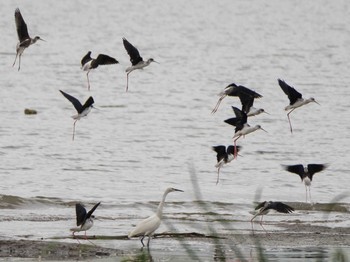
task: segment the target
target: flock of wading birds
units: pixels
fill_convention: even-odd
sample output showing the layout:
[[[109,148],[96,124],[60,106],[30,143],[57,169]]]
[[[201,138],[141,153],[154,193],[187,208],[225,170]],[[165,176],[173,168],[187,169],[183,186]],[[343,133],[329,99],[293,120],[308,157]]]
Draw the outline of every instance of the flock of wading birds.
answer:
[[[261,113],[268,113],[262,109],[257,109],[253,107],[254,99],[263,97],[255,91],[233,83],[229,85],[220,93],[220,97],[212,113],[217,111],[222,100],[227,96],[234,96],[239,98],[242,105],[242,109],[232,106],[232,108],[236,117],[223,121],[229,124],[235,126],[235,132],[233,138],[234,145],[227,146],[223,145],[213,146],[213,150],[217,153],[217,179],[216,183],[219,183],[219,173],[222,166],[229,163],[237,157],[240,147],[236,145],[236,141],[241,137],[260,129],[266,132],[260,125],[250,126],[247,121],[249,116],[255,116]],[[168,193],[178,191],[183,192],[182,190],[171,188],[167,188],[158,207],[156,212],[151,216],[137,224],[135,228],[129,233],[128,237],[141,237],[141,242],[144,247],[143,238],[148,235],[147,247],[149,245],[150,239],[161,223],[164,203]],[[28,29],[19,9],[15,9],[15,19],[17,32],[19,41],[16,48],[16,55],[13,67],[18,59],[18,72],[20,69],[21,57],[25,49],[39,40],[46,41],[38,36],[31,38],[28,33]],[[311,197],[310,186],[314,174],[323,170],[328,166],[325,164],[309,164],[305,166],[299,164],[295,165],[288,165],[282,166],[288,171],[299,175],[305,185],[306,191],[306,203]],[[290,118],[290,114],[297,108],[312,102],[316,102],[315,98],[303,99],[302,94],[282,80],[277,80],[284,93],[288,96],[290,103],[285,109],[286,110],[291,132],[293,132]],[[85,231],[85,239],[87,239],[86,233],[93,225],[93,213],[100,204],[99,201],[88,213],[82,204],[76,203],[76,221],[77,227],[69,229],[73,232],[73,238],[75,232]],[[141,69],[156,61],[152,58],[144,61],[139,52],[130,42],[123,38],[123,44],[129,56],[132,65],[126,69],[127,76],[126,85],[126,91],[128,91],[129,74],[136,69]],[[87,80],[88,90],[90,90],[89,74],[92,69],[96,69],[100,65],[108,65],[119,63],[115,58],[104,54],[100,54],[95,58],[91,58],[91,50],[81,60],[82,71],[87,71]],[[75,129],[75,125],[78,120],[87,115],[93,107],[94,99],[90,96],[84,104],[74,97],[61,90],[60,91],[73,105],[77,112],[72,118],[74,119],[72,140],[74,140]],[[283,213],[291,213],[295,209],[281,202],[265,201],[255,207],[257,211],[251,220],[253,226],[253,219],[261,215],[260,226],[266,231],[262,224],[263,215],[267,214],[271,210]]]

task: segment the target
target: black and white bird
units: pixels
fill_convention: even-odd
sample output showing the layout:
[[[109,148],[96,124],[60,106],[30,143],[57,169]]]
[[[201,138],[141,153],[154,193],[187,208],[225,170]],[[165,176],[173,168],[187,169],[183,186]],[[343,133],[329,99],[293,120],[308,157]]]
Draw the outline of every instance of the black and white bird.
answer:
[[[81,104],[79,100],[72,96],[66,93],[61,90],[59,90],[63,95],[65,97],[72,103],[77,112],[77,114],[72,116],[73,119],[75,120],[73,126],[73,135],[72,139],[74,140],[75,132],[75,123],[83,117],[87,116],[93,107],[94,101],[94,99],[90,96],[83,105]]]
[[[300,93],[294,88],[288,85],[287,83],[280,79],[278,79],[278,82],[280,86],[283,91],[288,97],[290,101],[289,105],[285,107],[285,111],[291,110],[287,113],[291,133],[293,132],[291,123],[289,115],[297,108],[312,102],[319,104],[313,97],[307,99],[303,99],[301,93]]]
[[[29,36],[27,26],[23,18],[19,9],[20,8],[16,8],[15,13],[15,20],[17,33],[19,41],[17,44],[16,49],[16,56],[13,65],[14,66],[18,56],[19,62],[18,71],[20,70],[21,58],[22,55],[25,49],[29,47],[30,45],[34,44],[39,40],[46,41],[41,38],[38,36],[34,36],[36,37],[32,38]]]
[[[213,146],[212,149],[217,153],[216,158],[217,156],[217,163],[215,166],[217,169],[217,179],[216,184],[218,184],[219,180],[219,175],[221,167],[222,167],[226,164],[230,163],[234,158],[235,147],[232,145],[227,146],[227,147],[224,145],[220,145],[216,146]],[[240,146],[237,146],[237,152],[239,152],[241,148]]]
[[[212,114],[216,112],[217,111],[222,100],[227,96],[236,96],[240,98],[242,105],[242,110],[246,112],[248,114],[250,110],[251,112],[256,111],[255,114],[256,115],[258,111],[257,109],[254,110],[250,108],[253,106],[254,98],[260,98],[263,96],[246,87],[239,85],[238,86],[234,83],[232,83],[226,87],[219,95],[220,95],[220,97],[216,105],[212,111]],[[259,113],[263,112],[260,109]]]
[[[94,216],[92,215],[93,213],[100,204],[102,202],[98,202],[100,203],[95,204],[93,208],[88,212],[87,212],[85,208],[82,204],[78,203],[77,203],[75,207],[76,209],[76,223],[77,227],[72,228],[69,230],[73,232],[73,237],[75,237],[75,232],[78,232],[85,231],[85,239],[87,239],[86,231],[90,229],[93,225],[93,220]]]
[[[301,165],[303,164],[297,164],[295,165],[282,165],[282,166],[286,171],[294,173],[300,176],[302,182],[304,182],[306,193],[306,202],[308,202],[308,196],[309,198],[311,203],[311,182],[314,174],[323,171],[328,166],[325,164],[309,164],[306,166]]]
[[[128,238],[136,237],[141,236],[141,242],[144,247],[143,239],[148,235],[148,239],[147,246],[149,246],[150,240],[151,237],[154,233],[159,227],[161,223],[163,214],[163,209],[166,197],[171,192],[184,192],[181,190],[169,187],[165,191],[163,195],[162,199],[158,206],[157,210],[154,214],[138,223],[134,229],[128,234]]]
[[[130,57],[130,59],[132,66],[126,69],[127,77],[126,91],[128,91],[128,84],[129,74],[133,71],[137,69],[143,69],[143,68],[148,66],[150,63],[154,62],[159,63],[152,58],[150,58],[146,61],[144,61],[142,57],[140,55],[138,49],[131,44],[126,38],[123,38],[123,43],[125,48],[127,52]]]
[[[257,213],[252,217],[251,222],[253,233],[254,231],[253,225],[253,221],[257,216],[261,216],[260,224],[264,231],[267,232],[263,226],[262,224],[263,218],[263,216],[267,214],[272,210],[274,210],[281,213],[292,213],[294,210],[294,208],[287,205],[281,202],[269,201],[265,201],[260,203],[256,206],[255,210],[257,210]]]
[[[232,106],[232,108],[236,116],[235,118],[232,118],[224,120],[225,123],[235,126],[235,133],[233,137],[234,141],[235,152],[234,153],[234,158],[236,158],[237,154],[236,145],[236,141],[241,137],[260,129],[266,132],[268,132],[259,125],[258,125],[251,127],[247,122],[247,114],[241,110],[237,108]]]
[[[91,57],[91,51],[90,51],[82,58],[81,63],[81,67],[83,71],[87,71],[87,74],[88,90],[90,90],[90,86],[89,77],[90,70],[97,68],[99,65],[103,65],[118,64],[119,62],[114,58],[104,54],[99,54],[96,59],[92,58]]]

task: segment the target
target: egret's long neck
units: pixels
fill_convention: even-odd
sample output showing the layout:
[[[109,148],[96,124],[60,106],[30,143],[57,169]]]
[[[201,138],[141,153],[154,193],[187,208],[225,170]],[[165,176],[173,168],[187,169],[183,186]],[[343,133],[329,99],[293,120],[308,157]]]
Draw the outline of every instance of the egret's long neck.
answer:
[[[165,202],[166,197],[169,192],[170,191],[165,191],[163,195],[162,200],[159,204],[157,210],[157,212],[156,213],[159,218],[162,218],[163,211],[163,207]]]

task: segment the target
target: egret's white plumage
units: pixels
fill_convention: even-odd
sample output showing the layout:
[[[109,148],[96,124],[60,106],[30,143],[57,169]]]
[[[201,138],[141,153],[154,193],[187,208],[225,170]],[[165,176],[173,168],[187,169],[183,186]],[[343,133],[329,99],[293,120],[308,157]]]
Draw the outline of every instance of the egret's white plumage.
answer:
[[[176,191],[183,192],[183,191],[178,189],[172,188],[167,188],[164,193],[161,201],[158,206],[157,210],[154,214],[142,221],[137,224],[136,226],[128,235],[129,238],[140,236],[142,236],[141,241],[142,245],[144,246],[143,240],[145,236],[148,236],[148,241],[147,246],[149,246],[150,240],[151,237],[158,228],[160,226],[162,218],[163,212],[163,208],[165,201],[166,197],[168,193]]]

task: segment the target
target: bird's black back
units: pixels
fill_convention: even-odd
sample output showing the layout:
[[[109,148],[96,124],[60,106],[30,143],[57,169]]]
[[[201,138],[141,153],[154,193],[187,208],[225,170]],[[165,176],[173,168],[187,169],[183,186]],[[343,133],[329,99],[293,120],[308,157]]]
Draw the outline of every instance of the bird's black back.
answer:
[[[273,201],[266,201],[259,203],[255,209],[256,210],[263,208],[261,211],[262,212],[266,210],[272,209],[278,211],[276,212],[285,213],[290,213],[294,211],[294,208],[287,205],[281,202]]]
[[[23,18],[19,9],[20,8],[16,8],[15,13],[15,19],[17,32],[19,40],[20,43],[29,38],[30,38],[28,33],[27,26]]]
[[[280,79],[278,79],[278,82],[281,88],[288,97],[290,101],[290,105],[294,104],[298,99],[302,98],[302,94],[297,91],[297,90],[290,86],[282,80]]]
[[[242,111],[246,113],[247,115],[250,109],[253,105],[254,101],[254,97],[247,95],[241,95],[243,94],[239,95],[240,100],[242,105]]]
[[[83,57],[81,61],[81,65],[83,66],[88,62],[92,60],[91,55],[91,51],[87,51],[89,52]]]
[[[143,59],[140,55],[138,50],[129,42],[124,38],[123,39],[123,43],[125,48],[127,52],[130,57],[130,60],[133,66],[134,66],[140,62],[144,60]]]

